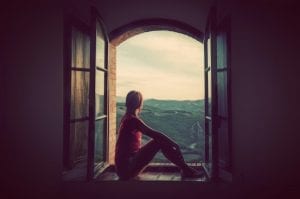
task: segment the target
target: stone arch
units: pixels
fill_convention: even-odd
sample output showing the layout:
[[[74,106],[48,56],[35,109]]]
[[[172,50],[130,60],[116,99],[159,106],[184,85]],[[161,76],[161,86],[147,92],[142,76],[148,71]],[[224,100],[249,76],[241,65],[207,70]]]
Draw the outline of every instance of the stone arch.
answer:
[[[139,34],[150,31],[161,30],[167,30],[176,32],[184,34],[189,36],[197,40],[202,43],[203,41],[203,33],[197,29],[185,23],[174,20],[157,18],[153,18],[155,19],[147,19],[135,21],[131,23],[122,26],[114,30],[109,34],[109,38],[112,45],[116,46],[123,42],[124,41],[138,34]]]

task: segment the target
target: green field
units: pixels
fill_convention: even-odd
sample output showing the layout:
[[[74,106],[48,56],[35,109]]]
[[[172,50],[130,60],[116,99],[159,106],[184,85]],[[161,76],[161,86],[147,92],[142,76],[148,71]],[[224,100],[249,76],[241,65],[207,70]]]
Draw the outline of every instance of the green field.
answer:
[[[142,109],[141,117],[145,123],[154,129],[162,132],[170,137],[178,143],[183,153],[184,157],[187,162],[202,162],[204,159],[204,101],[202,100],[189,101],[189,100],[184,101],[170,100],[162,100],[150,99],[144,101],[143,111]],[[124,102],[122,100],[118,100],[117,107],[117,121],[118,127],[121,118],[125,112],[126,108]],[[153,162],[168,162],[161,153],[158,153],[154,158]],[[143,136],[143,143],[146,143],[150,138],[146,136]]]

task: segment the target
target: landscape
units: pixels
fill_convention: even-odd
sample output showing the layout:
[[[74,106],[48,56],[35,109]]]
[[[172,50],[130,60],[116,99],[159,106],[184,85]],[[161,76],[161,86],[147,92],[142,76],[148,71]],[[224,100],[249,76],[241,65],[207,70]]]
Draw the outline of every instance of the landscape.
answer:
[[[204,100],[169,100],[147,99],[144,102],[143,110],[140,116],[146,124],[150,126],[154,129],[162,132],[176,141],[179,145],[184,157],[185,161],[191,163],[196,163],[203,162],[204,158]],[[126,110],[124,97],[117,97],[117,125],[119,126],[120,119],[124,114]],[[163,163],[170,162],[159,152],[152,161]],[[143,144],[152,139],[144,135],[142,140]]]

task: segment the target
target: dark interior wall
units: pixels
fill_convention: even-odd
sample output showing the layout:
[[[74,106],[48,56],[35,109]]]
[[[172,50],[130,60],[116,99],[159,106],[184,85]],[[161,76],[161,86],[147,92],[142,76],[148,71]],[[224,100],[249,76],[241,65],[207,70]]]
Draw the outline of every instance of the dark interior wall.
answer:
[[[19,198],[27,196],[36,197],[40,196],[52,198],[63,191],[66,195],[86,198],[93,195],[105,198],[109,195],[113,198],[117,196],[131,196],[145,194],[150,197],[160,194],[166,198],[180,197],[186,194],[197,197],[210,198],[220,195],[224,198],[235,196],[253,198],[259,196],[282,196],[294,193],[299,177],[298,147],[299,129],[297,122],[299,115],[298,97],[299,85],[297,81],[299,61],[297,60],[299,27],[297,29],[296,6],[284,4],[269,4],[268,0],[261,4],[253,4],[229,3],[219,0],[220,15],[231,13],[232,19],[232,81],[233,125],[233,165],[234,183],[228,186],[210,184],[202,185],[191,183],[137,183],[132,182],[106,183],[65,183],[61,182],[62,160],[63,104],[63,19],[62,4],[46,3],[36,4],[22,3],[8,5],[2,15],[1,19],[5,25],[5,31],[1,31],[1,51],[3,59],[1,61],[4,82],[1,87],[4,94],[1,111],[4,116],[4,127],[1,131],[1,149],[6,152],[1,162],[3,181],[2,194],[8,193]],[[162,17],[180,20],[202,30],[204,26],[209,4],[205,2],[202,7],[200,1],[191,1],[187,6],[185,1],[171,4],[164,4],[158,1],[149,1],[149,3],[124,4],[117,0],[108,2],[98,1],[97,6],[110,31],[133,20],[151,17]],[[74,12],[84,20],[89,20],[89,3],[96,5],[94,1],[77,0],[71,3],[67,2],[69,12]]]
[[[220,17],[231,12],[232,26],[231,38],[232,60],[232,101],[233,149],[233,175],[235,183],[241,185],[248,197],[262,197],[286,198],[296,194],[299,183],[299,157],[298,136],[299,128],[297,122],[299,115],[298,103],[299,99],[299,85],[298,81],[299,67],[299,62],[297,58],[299,50],[299,27],[297,27],[297,5],[290,1],[255,1],[246,3],[235,1],[224,1],[220,0],[218,5]]]
[[[260,190],[266,194],[279,194],[288,191],[294,192],[299,177],[297,155],[299,151],[297,144],[299,128],[296,121],[299,116],[297,109],[298,93],[297,74],[299,74],[297,54],[299,46],[299,28],[297,28],[297,7],[294,1],[252,1],[247,3],[236,1],[227,1],[219,0],[218,3],[219,18],[228,14],[231,14],[232,28],[232,89],[233,143],[233,176],[235,184],[244,185],[242,189],[255,190]],[[183,21],[203,31],[209,6],[212,2],[195,2],[175,1],[174,7],[167,4],[160,4],[155,1],[148,3],[132,3],[124,4],[120,7],[115,6],[118,1],[111,1],[111,3],[97,4],[101,14],[106,22],[109,30],[138,19],[159,16]],[[112,13],[110,8],[115,8]],[[176,10],[179,6],[181,10]]]
[[[4,4],[2,4],[1,9],[1,64],[3,67],[3,78],[4,84],[1,84],[1,89],[4,93],[1,110],[4,116],[3,121],[4,125],[1,129],[1,149],[3,149],[1,157],[1,187],[0,198],[38,198],[38,196],[49,196],[49,198],[59,191],[61,180],[62,162],[63,102],[63,42],[62,31],[63,29],[62,6],[52,1],[34,2],[30,1],[16,2],[16,1]]]
[[[230,10],[232,18],[232,108],[233,134],[233,162],[234,177],[237,183],[245,183],[249,188],[253,186],[271,194],[282,194],[295,191],[297,182],[299,182],[298,139],[299,126],[296,124],[299,117],[298,98],[299,85],[298,81],[299,67],[299,62],[297,58],[299,50],[299,27],[297,27],[296,6],[290,2],[277,2],[265,1],[263,2],[253,2],[245,4],[236,2],[231,5],[220,4],[220,12]]]
[[[124,1],[120,0],[97,0],[96,3],[98,9],[107,27],[109,33],[110,32],[117,28],[129,23],[133,22],[137,20],[153,18],[162,18],[174,20],[178,20],[179,22],[183,22],[200,30],[204,29],[206,21],[206,17],[210,6],[214,0],[184,0],[186,1],[178,0],[153,0],[149,1],[131,0]]]

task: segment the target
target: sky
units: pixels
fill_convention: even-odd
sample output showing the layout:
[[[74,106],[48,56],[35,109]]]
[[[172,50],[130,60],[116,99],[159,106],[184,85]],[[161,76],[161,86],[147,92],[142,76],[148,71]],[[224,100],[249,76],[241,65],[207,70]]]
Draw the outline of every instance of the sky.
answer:
[[[192,38],[183,34],[170,31],[151,31],[136,35],[125,41],[117,47],[117,96],[125,97],[129,90],[137,90],[141,92],[145,99],[153,98],[158,99],[191,100],[204,99],[204,71],[203,48],[203,44]]]

